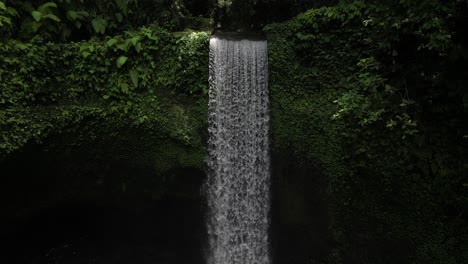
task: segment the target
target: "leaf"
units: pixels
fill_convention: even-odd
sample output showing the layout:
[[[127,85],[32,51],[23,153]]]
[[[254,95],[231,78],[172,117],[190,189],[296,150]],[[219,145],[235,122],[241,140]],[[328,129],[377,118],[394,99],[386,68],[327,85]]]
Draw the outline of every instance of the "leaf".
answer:
[[[98,33],[104,34],[107,25],[107,21],[101,18],[96,18],[92,20],[92,24],[93,28],[97,34]]]
[[[128,51],[128,49],[132,46],[132,42],[131,39],[126,39],[124,45],[125,43],[125,50]]]
[[[142,117],[138,117],[140,118],[138,119],[140,124],[144,123],[145,121],[146,119],[147,121],[147,116],[146,115]]]
[[[128,58],[129,57],[124,56],[120,56],[117,60],[117,67],[120,68],[125,64]]]
[[[124,43],[117,45],[117,49],[127,52],[128,50],[128,46]]]
[[[7,7],[7,10],[6,10],[9,15],[14,16],[18,16],[18,12],[16,11],[17,10],[11,7]]]
[[[135,50],[139,53],[140,53],[142,46],[140,42],[135,45]]]
[[[46,14],[48,15],[43,15],[43,18],[48,18],[57,22],[59,22],[62,20],[56,16],[52,14]]]
[[[2,10],[6,11],[6,5],[2,2],[0,2],[0,10]]]
[[[108,95],[104,95],[103,98],[105,100],[109,99],[111,97]]]
[[[48,2],[43,4],[37,9],[37,10],[42,13],[46,13],[47,9],[52,8],[56,8],[58,7],[56,3],[52,2]]]
[[[33,31],[33,32],[37,32],[41,26],[41,23],[39,23],[35,21],[34,20],[32,24],[31,24]]]
[[[120,24],[123,20],[123,15],[120,13],[116,13],[115,15],[117,19],[117,20]]]
[[[131,79],[135,87],[138,87],[138,72],[135,70],[131,70],[130,73]]]
[[[67,12],[68,16],[73,20],[75,20],[79,17],[78,16],[77,12],[71,10]]]
[[[140,37],[134,37],[130,39],[130,40],[134,47],[136,44],[137,44],[140,39]]]
[[[108,47],[111,47],[118,42],[117,39],[112,38],[108,40],[106,44],[107,44]]]
[[[39,22],[40,21],[42,17],[42,13],[38,11],[32,11],[31,14],[35,20],[35,21]]]
[[[86,11],[78,11],[77,13],[80,18],[87,17],[89,17],[89,13]]]
[[[127,83],[124,82],[120,84],[121,90],[123,93],[127,94],[129,92],[129,88]]]
[[[83,51],[82,54],[83,58],[87,58],[90,54],[91,56],[91,53],[86,51]]]
[[[396,123],[393,119],[389,119],[391,120],[387,121],[386,127],[391,128],[393,128],[396,124]]]

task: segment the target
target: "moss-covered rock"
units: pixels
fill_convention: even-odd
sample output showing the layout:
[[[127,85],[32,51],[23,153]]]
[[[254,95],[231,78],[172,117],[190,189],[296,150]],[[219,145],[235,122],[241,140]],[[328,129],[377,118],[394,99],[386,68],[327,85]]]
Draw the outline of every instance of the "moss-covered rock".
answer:
[[[343,1],[337,6],[310,10],[287,22],[264,27],[268,40],[271,98],[271,127],[273,166],[273,230],[280,230],[276,240],[279,249],[288,248],[277,256],[280,263],[461,263],[465,258],[463,250],[468,242],[464,207],[467,201],[466,186],[466,124],[464,116],[463,67],[467,61],[448,48],[456,45],[446,38],[451,29],[448,22],[455,7],[444,5],[439,9],[407,2],[393,1],[386,4]],[[164,196],[195,197],[204,175],[207,129],[208,49],[209,33],[191,31],[171,33],[157,27],[145,27],[119,36],[67,44],[45,43],[38,37],[27,44],[10,39],[0,45],[0,158],[11,173],[1,177],[14,179],[16,166],[37,156],[45,156],[34,166],[64,164],[48,179],[46,169],[22,194],[34,189],[34,184],[43,181],[39,191],[31,193],[26,200],[12,194],[13,200],[26,202],[8,209],[35,207],[67,198],[64,194],[80,199],[114,199],[119,202],[124,198],[158,199]],[[14,191],[27,184],[17,177],[10,185]],[[60,182],[47,194],[49,182]],[[33,178],[33,169],[22,174]],[[26,205],[40,196],[39,203]]]
[[[0,164],[4,181],[4,221],[26,217],[33,212],[62,203],[86,201],[117,205],[146,203],[170,194],[192,199],[199,199],[199,191],[205,167],[206,151],[208,48],[208,33],[191,31],[171,33],[157,27],[144,27],[139,30],[110,38],[63,44],[45,43],[38,38],[27,44],[12,39],[1,44],[0,51],[0,99]]]

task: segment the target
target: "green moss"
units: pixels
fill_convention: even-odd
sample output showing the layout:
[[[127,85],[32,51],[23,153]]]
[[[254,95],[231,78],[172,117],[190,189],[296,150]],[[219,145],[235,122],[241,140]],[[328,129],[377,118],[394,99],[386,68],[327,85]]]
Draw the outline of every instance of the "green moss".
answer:
[[[414,32],[414,28],[423,28],[431,19],[429,14],[416,5],[392,3],[388,5],[375,3],[364,5],[361,1],[343,2],[336,6],[310,10],[286,23],[268,25],[265,29],[268,39],[271,90],[272,146],[274,155],[291,163],[307,168],[312,164],[324,174],[328,187],[328,198],[331,218],[329,228],[335,243],[330,259],[334,263],[352,262],[395,263],[390,260],[382,260],[385,248],[395,248],[392,254],[402,256],[394,261],[444,263],[455,263],[463,254],[450,255],[450,252],[461,252],[461,247],[451,242],[456,241],[463,243],[467,230],[458,223],[448,223],[443,213],[447,205],[461,207],[460,201],[467,198],[460,188],[462,184],[463,164],[451,162],[467,154],[455,146],[464,144],[458,131],[464,125],[459,122],[462,109],[459,98],[433,91],[431,85],[456,94],[458,89],[448,84],[442,88],[440,81],[429,82],[419,73],[434,70],[430,65],[451,64],[444,52],[450,43],[433,44],[432,39],[449,30],[444,23],[438,24],[439,32]],[[428,111],[426,98],[437,98],[448,103],[442,115],[433,113],[430,117],[422,118],[421,112]],[[400,17],[399,8],[408,8],[416,13],[415,17]],[[287,192],[298,192],[290,187],[282,199],[301,200]],[[293,217],[300,214],[287,206],[283,206]],[[450,196],[450,201],[442,202],[440,192]],[[437,66],[437,74],[446,72],[446,66]],[[411,55],[409,59],[397,57],[399,52]],[[301,195],[307,195],[307,188],[314,191],[314,186],[307,186]],[[398,21],[406,21],[399,27],[394,27]],[[371,249],[375,244],[381,245],[375,251]],[[441,117],[434,123],[432,117]],[[416,41],[413,35],[421,35]],[[451,132],[443,127],[452,127]],[[454,230],[463,230],[459,234]]]
[[[27,143],[32,141],[41,142],[51,137],[70,134],[75,146],[106,139],[119,137],[119,133],[127,135],[126,131],[142,131],[146,133],[140,140],[140,144],[153,146],[167,152],[164,158],[157,158],[162,153],[152,153],[153,162],[162,171],[175,166],[189,166],[202,167],[204,163],[205,148],[200,132],[206,123],[206,110],[208,45],[208,32],[190,32],[171,34],[157,27],[145,28],[108,39],[64,44],[43,43],[38,39],[31,43],[23,43],[13,40],[6,41],[0,48],[0,57],[3,63],[0,67],[1,90],[0,119],[0,157],[4,158],[21,148]],[[89,124],[97,125],[90,128]]]

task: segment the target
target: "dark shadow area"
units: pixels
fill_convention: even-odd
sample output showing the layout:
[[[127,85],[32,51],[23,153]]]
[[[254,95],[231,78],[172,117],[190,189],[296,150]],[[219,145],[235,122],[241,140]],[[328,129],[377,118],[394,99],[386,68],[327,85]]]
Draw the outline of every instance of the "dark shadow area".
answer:
[[[319,165],[313,163],[304,165],[299,164],[289,157],[285,157],[277,154],[272,159],[272,214],[272,253],[275,264],[326,263],[332,247],[332,243],[331,235],[328,229],[329,221],[329,210],[327,188],[327,179],[322,173]]]
[[[339,2],[335,0],[261,0],[257,1],[245,0],[233,0],[228,4],[220,2],[214,11],[214,20],[216,25],[225,30],[234,31],[260,31],[265,26],[272,23],[284,22],[301,13],[309,9],[335,5]]]
[[[200,239],[203,233],[201,215],[197,201],[170,199],[165,198],[143,207],[133,208],[102,207],[91,204],[65,204],[58,207],[46,209],[32,216],[25,221],[16,223],[5,241],[9,241],[7,248],[7,263],[114,263],[204,263],[201,252]]]
[[[264,33],[260,31],[256,32],[232,32],[220,30],[215,30],[212,35],[213,36],[220,39],[235,40],[239,40],[237,41],[243,40],[264,41],[266,41],[266,37]]]
[[[121,160],[113,160],[108,156],[95,157],[88,152],[60,153],[46,152],[42,146],[32,144],[22,152],[0,164],[4,181],[1,188],[2,196],[2,215],[0,233],[3,241],[7,242],[3,249],[6,254],[2,259],[2,263],[17,264],[64,263],[107,263],[111,264],[146,263],[204,263],[203,252],[205,230],[202,205],[199,189],[205,174],[201,170],[186,168],[169,171],[160,176],[148,167],[139,167],[129,161]]]

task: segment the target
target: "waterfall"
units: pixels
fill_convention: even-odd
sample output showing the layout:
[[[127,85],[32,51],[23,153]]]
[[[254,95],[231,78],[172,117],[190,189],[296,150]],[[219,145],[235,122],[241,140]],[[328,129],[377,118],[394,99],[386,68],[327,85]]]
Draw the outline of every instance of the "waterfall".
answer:
[[[208,231],[208,247],[207,258],[208,264],[270,264],[268,229],[269,223],[270,192],[269,121],[268,108],[269,104],[268,81],[267,44],[265,40],[257,40],[235,39],[218,36],[212,36],[210,40],[209,107],[209,168],[208,179],[205,187],[208,205],[207,227]]]

